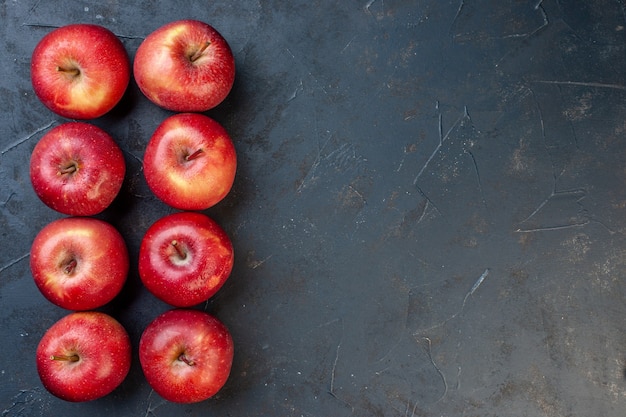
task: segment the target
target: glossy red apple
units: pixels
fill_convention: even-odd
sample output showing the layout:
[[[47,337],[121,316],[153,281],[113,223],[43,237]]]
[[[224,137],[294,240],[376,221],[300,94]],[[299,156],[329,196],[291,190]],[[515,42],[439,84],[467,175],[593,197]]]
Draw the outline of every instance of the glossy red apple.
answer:
[[[125,175],[125,161],[121,150],[108,133],[96,126],[82,122],[70,122],[55,127],[45,134],[36,145],[31,155],[30,164],[30,176],[32,185],[36,194],[49,207],[63,214],[79,216],[90,216],[100,213],[110,205],[120,191]]]
[[[134,60],[134,77],[140,89],[149,100],[166,109],[178,112],[203,112],[220,104],[228,95],[234,82],[235,74],[235,61],[231,50],[227,42],[218,31],[206,23],[195,20],[180,20],[164,25],[148,35],[138,48]]]
[[[72,313],[62,318],[49,328],[40,341],[36,351],[36,365],[42,383],[49,392],[66,401],[78,402],[94,400],[109,394],[122,383],[129,371],[131,363],[131,344],[128,334],[121,324],[109,315],[97,311]]]
[[[181,212],[162,217],[149,228],[142,239],[139,256],[139,275],[146,288],[160,300],[177,307],[188,307],[204,302],[215,294],[223,285],[232,271],[234,260],[233,246],[226,232],[213,220],[204,214],[193,212]]]
[[[85,217],[71,217],[56,220],[45,226],[37,235],[32,244],[30,255],[30,265],[35,284],[46,298],[57,306],[70,310],[89,310],[98,308],[111,301],[121,290],[126,280],[129,269],[129,256],[123,237],[111,224],[95,218]]]
[[[111,110],[122,98],[129,83],[131,71],[129,59],[123,44],[111,31],[101,26],[90,24],[72,24],[55,29],[44,36],[36,46],[32,54],[31,65],[31,80],[34,91],[45,106],[60,116],[73,119],[91,119],[99,117]]]
[[[216,121],[204,115],[195,113],[180,113],[165,119],[154,132],[145,150],[143,161],[144,175],[149,187],[156,196],[168,205],[181,210],[204,210],[220,202],[231,190],[235,177],[237,162],[236,152],[232,140],[224,128]]]
[[[148,325],[141,337],[139,347],[139,359],[145,376],[149,384],[160,396],[169,401],[180,403],[188,403],[199,402],[209,398],[217,393],[227,381],[231,369],[234,352],[234,345],[229,330],[216,318],[202,311],[187,309],[180,309],[164,312]]]

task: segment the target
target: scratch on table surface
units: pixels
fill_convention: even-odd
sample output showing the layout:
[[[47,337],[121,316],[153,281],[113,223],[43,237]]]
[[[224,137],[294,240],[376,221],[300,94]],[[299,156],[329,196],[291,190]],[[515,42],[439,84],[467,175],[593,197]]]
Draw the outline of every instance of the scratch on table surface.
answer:
[[[11,405],[4,409],[0,415],[3,417],[8,417],[13,415],[17,416],[30,415],[34,415],[33,408],[38,407],[41,414],[43,405],[39,396],[41,391],[37,388],[33,388],[31,389],[23,389],[11,398]]]
[[[527,39],[532,37],[543,30],[549,26],[550,22],[548,15],[543,5],[543,1],[539,0],[533,7],[533,10],[537,11],[541,14],[542,22],[539,26],[532,30],[522,33],[501,36],[499,39]],[[499,68],[503,61],[509,57],[514,51],[514,49],[510,49],[496,62],[495,67]]]
[[[587,191],[582,189],[556,190],[556,185],[557,179],[554,175],[552,192],[530,213],[530,215],[519,223],[520,226],[514,231],[517,233],[530,233],[554,231],[563,230],[573,228],[581,228],[593,223],[600,225],[611,235],[617,233],[600,220],[592,218],[584,207],[582,201],[587,197]],[[580,208],[579,212],[581,217],[580,221],[576,221],[551,224],[551,225],[532,227],[521,227],[526,223],[535,217],[552,199],[560,197],[569,197],[575,198],[575,202]]]
[[[416,224],[419,224],[425,217],[427,213],[429,206],[432,206],[436,212],[440,215],[442,215],[441,211],[438,207],[419,186],[415,186],[420,195],[426,202]]]
[[[27,258],[30,254],[30,252],[28,252],[18,257],[11,260],[7,263],[4,265],[0,267],[0,273],[1,273],[15,265],[21,261]]]
[[[140,169],[141,170],[143,170],[143,162],[142,158],[141,158],[133,153],[129,151],[123,151],[134,159],[141,164]]]
[[[336,393],[335,387],[335,383],[336,371],[340,356],[340,351],[343,341],[345,331],[344,324],[343,320],[341,320],[342,328],[342,332],[335,350],[335,355],[331,369],[330,373],[330,377],[328,393],[334,398],[347,406],[351,408],[353,413],[355,409],[354,406],[345,400],[339,397]],[[323,325],[325,325],[336,322],[336,320],[333,320]]]
[[[471,290],[467,291],[462,301],[461,305],[456,312],[442,321],[430,326],[429,328],[421,329],[413,333],[414,336],[416,336],[423,333],[443,326],[460,315],[464,310],[468,301],[469,297],[473,295],[483,283],[486,278],[490,272],[490,268],[486,268],[482,274],[478,278],[470,289]]]
[[[57,25],[56,25],[44,23],[22,23],[22,26],[27,27],[37,28],[50,29],[57,29],[63,26]],[[146,38],[143,36],[133,35],[129,35],[118,33],[114,33],[116,37],[122,38],[125,39],[135,39],[142,40]]]
[[[396,172],[400,172],[402,169],[404,165],[406,158],[409,153],[406,146],[404,146],[403,149],[403,154],[401,159],[399,163],[397,169],[396,167]]]
[[[558,181],[560,176],[565,172],[564,168],[557,172],[557,168],[553,160],[551,163],[552,175],[552,188],[549,195],[543,200],[539,204],[525,219],[519,222],[519,227],[513,232],[520,233],[528,233],[545,232],[584,227],[592,223],[599,225],[612,235],[617,232],[600,220],[591,215],[584,206],[582,202],[588,195],[588,191],[584,188],[578,188],[558,189]],[[555,222],[551,224],[537,226],[531,225],[524,227],[524,224],[532,220],[541,213],[551,201],[558,198],[571,198],[578,207],[576,218],[570,218],[562,222]],[[550,156],[550,151],[553,147],[548,142],[548,137],[546,133],[546,125],[541,106],[532,88],[527,88],[531,96],[538,114],[541,136],[545,150]],[[560,86],[564,84],[598,88],[611,88],[621,90],[626,90],[626,86],[614,84],[606,84],[591,82],[557,81],[533,81],[537,83],[551,84]],[[573,127],[570,123],[574,140],[574,146],[578,149],[578,141],[576,133]]]
[[[22,138],[21,138],[14,142],[10,144],[0,151],[0,155],[3,155],[22,144],[26,142],[33,137],[39,133],[48,129],[54,125],[57,121],[52,121],[47,124],[38,128],[33,132]]]
[[[556,184],[557,180],[556,175],[553,174],[553,183],[551,193],[524,219],[519,223],[522,224],[529,221],[535,216],[548,204],[550,200],[557,196],[578,196],[576,201],[578,202],[584,198],[587,194],[584,189],[556,190]]]
[[[364,9],[365,12],[371,15],[372,14],[370,10],[370,7],[378,0],[368,0],[363,9]],[[384,0],[380,0],[381,4],[381,8],[384,12]]]
[[[535,232],[560,230],[570,228],[582,227],[588,225],[591,221],[586,214],[581,221],[537,227],[525,228],[521,226],[532,219],[541,212],[544,207],[552,200],[557,197],[566,197],[570,196],[575,198],[575,202],[580,206],[582,212],[586,213],[581,203],[587,194],[586,190],[582,189],[556,190],[557,179],[556,174],[553,173],[553,185],[550,193],[526,218],[519,223],[521,225],[514,231],[518,233],[530,233]]]
[[[328,137],[321,146],[319,144],[315,158],[297,189],[298,194],[311,183],[317,179],[316,173],[319,166],[324,162],[330,164],[335,170],[342,171],[346,171],[356,166],[361,163],[367,161],[356,153],[356,147],[350,143],[343,143],[337,146],[333,149],[326,152],[325,151],[333,137],[329,131],[326,131]]]
[[[484,282],[490,272],[490,268],[486,268],[483,273],[479,276],[470,289],[466,293],[459,309],[452,315],[443,321],[426,329],[423,329],[413,333],[412,336],[419,345],[425,344],[424,348],[429,359],[442,381],[443,385],[443,390],[441,394],[435,402],[437,403],[444,399],[448,392],[449,388],[446,376],[434,359],[432,352],[432,343],[431,338],[423,334],[428,331],[444,325],[461,314],[463,311],[470,296],[474,294]],[[457,376],[457,389],[460,383],[459,381],[461,370],[459,365]]]
[[[544,84],[556,85],[567,86],[575,86],[606,89],[626,90],[626,86],[618,84],[607,83],[593,82],[572,81],[566,80],[535,80],[531,83]]]
[[[583,227],[591,223],[588,221],[584,221],[584,222],[568,224],[540,227],[535,228],[519,229],[515,230],[516,233],[529,233],[549,231],[554,231],[567,229],[574,228]]]
[[[273,257],[273,254],[271,254],[263,259],[256,261],[250,261],[249,265],[250,269],[256,269],[264,264]]]
[[[343,49],[339,52],[342,53],[349,47],[356,37],[356,35],[352,37],[343,48]]]
[[[327,133],[328,136],[325,141],[320,147],[318,142],[318,148],[316,156],[314,160],[308,170],[306,174],[298,186],[297,191],[299,193],[308,186],[308,183],[315,179],[315,174],[316,170],[322,161],[323,160],[322,153],[331,140],[332,136],[328,130]]]
[[[5,207],[16,193],[13,190],[9,195],[4,201],[0,203],[0,206]]]
[[[466,120],[470,119],[467,107],[465,105],[463,112],[446,132],[444,135],[443,130],[443,117],[438,100],[437,100],[435,107],[439,112],[438,117],[438,142],[434,149],[428,158],[424,163],[413,180],[413,184],[416,188],[418,192],[427,202],[420,218],[420,222],[423,218],[429,205],[433,207],[440,215],[441,213],[440,209],[437,206],[421,188],[418,184],[420,179],[432,161],[439,152],[444,144],[459,124]],[[476,172],[478,175],[478,168],[476,164],[475,158],[471,155],[475,165],[474,166]],[[478,176],[479,187],[482,195],[482,185],[480,181],[480,176]]]
[[[152,399],[151,399],[154,392],[154,390],[151,390],[147,398],[148,405],[146,411],[144,415],[144,417],[149,417],[150,415],[155,416],[157,415],[154,412],[155,410],[166,403],[163,399],[161,402],[155,406],[153,408],[152,403]]]
[[[42,1],[43,0],[37,0],[29,10],[29,14],[32,14]]]
[[[299,59],[295,55],[290,48],[285,48],[285,49],[293,61],[298,64],[301,68],[306,68],[306,72],[308,76],[312,79],[315,85],[326,95],[328,95],[328,92],[325,87],[319,80],[308,68],[310,68],[310,65],[306,65]]]
[[[538,114],[539,120],[542,139],[545,148],[548,148],[547,141],[545,126],[542,109],[538,101],[534,91],[530,89],[532,99],[535,105]],[[554,174],[554,164],[552,164],[553,176]]]
[[[470,157],[472,161],[474,169],[476,176],[477,183],[481,197],[482,202],[486,207],[486,201],[483,189],[482,184],[481,178],[476,159],[473,153],[469,150],[465,150],[465,151]]]
[[[465,6],[465,2],[464,0],[460,0],[459,6],[453,19],[450,28],[449,33],[452,34],[458,20],[461,15],[462,11]]]
[[[520,226],[514,231],[518,233],[528,233],[561,230],[571,228],[582,227],[588,225],[591,221],[583,207],[581,202],[587,195],[587,191],[582,188],[577,188],[561,190],[557,189],[558,178],[562,173],[557,174],[554,162],[552,162],[552,188],[549,195],[524,219],[519,224]],[[549,202],[558,197],[571,197],[575,198],[575,202],[580,208],[579,213],[583,213],[583,217],[581,221],[575,221],[553,224],[544,226],[524,228],[523,225],[531,220],[543,210]],[[534,91],[530,89],[533,100],[537,111],[542,139],[546,151],[549,151],[548,139],[546,133],[546,129],[542,109],[535,95]]]
[[[441,112],[439,112],[438,119],[438,135],[439,133],[438,143],[433,151],[425,162],[420,169],[417,174],[413,181],[413,184],[416,185],[422,175],[434,158],[439,152],[441,148],[446,141],[457,126],[464,120],[468,119],[469,115],[466,106],[463,112],[446,132],[444,136],[443,131],[443,117]],[[439,109],[439,104],[437,103],[435,108]]]
[[[296,98],[297,98],[298,93],[303,91],[304,85],[303,87],[303,82],[301,79],[298,85],[297,85],[292,94],[287,100],[288,103]]]
[[[115,33],[116,36],[120,38],[126,39],[139,40],[144,40],[145,38],[145,36],[132,35],[128,35],[119,33]]]
[[[430,337],[423,337],[420,339],[427,342],[425,350],[431,363],[437,372],[440,377],[444,385],[444,389],[440,397],[434,402],[437,403],[443,399],[447,394],[448,390],[448,386],[447,381],[445,375],[441,370],[434,360],[432,354],[432,343]],[[418,345],[420,343],[416,337],[416,341],[418,341]]]
[[[539,12],[541,18],[541,22],[536,28],[519,33],[503,34],[496,36],[488,36],[485,38],[491,40],[520,39],[525,39],[533,36],[547,27],[550,23],[547,13],[543,5],[543,0],[538,0],[532,7],[533,11]],[[454,34],[453,31],[462,12],[465,5],[465,1],[461,0],[460,4],[454,17],[449,31],[453,38],[463,37],[463,34]],[[511,52],[509,51],[501,58],[495,66],[498,67],[500,64]]]
[[[537,4],[532,8],[536,11],[539,11],[543,20],[542,24],[533,30],[523,33],[514,34],[503,36],[503,39],[512,38],[525,38],[530,37],[534,35],[549,25],[549,21],[548,16],[542,4],[544,0],[539,0]]]
[[[26,27],[43,28],[50,28],[54,29],[62,27],[60,25],[56,25],[41,23],[24,23],[21,25]]]
[[[473,152],[469,148],[464,148],[464,152],[468,154],[471,158],[474,170],[476,177],[477,184],[483,205],[487,206],[486,205],[486,200],[483,188],[482,183],[481,177],[476,158]],[[471,121],[471,118],[466,105],[464,108],[464,115],[467,120]],[[470,147],[473,145],[471,144],[468,146]]]
[[[471,288],[469,292],[467,293],[463,302],[465,304],[467,297],[468,297],[474,293],[483,282],[489,273],[490,269],[488,267],[481,275],[474,284]]]
[[[335,382],[335,376],[336,372],[337,364],[339,360],[339,356],[342,343],[343,334],[342,333],[342,337],[339,341],[336,347],[335,352],[335,357],[332,365],[330,377],[329,388],[329,392],[332,396],[336,398],[335,390],[334,386]]]

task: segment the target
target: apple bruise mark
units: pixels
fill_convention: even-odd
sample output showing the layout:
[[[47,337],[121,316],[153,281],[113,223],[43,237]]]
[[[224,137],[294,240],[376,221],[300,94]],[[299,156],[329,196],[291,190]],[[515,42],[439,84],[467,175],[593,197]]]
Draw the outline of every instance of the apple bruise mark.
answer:
[[[210,41],[206,41],[200,48],[194,51],[193,49],[191,52],[192,53],[188,55],[188,58],[191,63],[195,63],[204,53],[208,47],[211,43]]]
[[[109,175],[105,172],[101,172],[101,175],[97,183],[93,185],[93,186],[86,195],[88,199],[92,200],[96,200],[100,197],[101,193],[100,189],[106,184],[109,179]]]

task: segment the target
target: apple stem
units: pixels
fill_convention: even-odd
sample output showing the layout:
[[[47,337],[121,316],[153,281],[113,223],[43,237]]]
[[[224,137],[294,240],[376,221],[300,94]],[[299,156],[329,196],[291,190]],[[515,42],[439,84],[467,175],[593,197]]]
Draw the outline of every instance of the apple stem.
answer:
[[[77,261],[75,259],[71,259],[65,266],[64,270],[65,274],[69,275],[73,272],[77,265]]]
[[[183,352],[178,358],[178,360],[183,362],[190,366],[194,366],[195,364],[195,362],[191,359],[189,359]]]
[[[80,360],[80,358],[77,354],[74,354],[70,355],[52,355],[50,359],[53,360],[76,362]]]
[[[171,244],[174,248],[176,251],[178,255],[182,260],[186,259],[187,255],[185,251],[180,246],[176,239],[171,242]]]
[[[203,152],[203,150],[201,149],[199,149],[189,155],[188,154],[185,158],[186,161],[189,161],[195,159],[200,156]]]
[[[194,62],[201,57],[211,43],[210,41],[206,41],[199,49],[192,54],[189,58],[191,62]]]

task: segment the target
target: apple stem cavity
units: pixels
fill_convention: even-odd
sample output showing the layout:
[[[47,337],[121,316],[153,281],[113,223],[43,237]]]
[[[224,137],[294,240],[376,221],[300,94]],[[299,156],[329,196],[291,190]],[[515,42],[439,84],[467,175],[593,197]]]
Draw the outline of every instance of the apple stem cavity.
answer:
[[[64,267],[64,273],[68,275],[71,275],[73,271],[74,271],[77,265],[77,261],[74,259],[70,259]]]
[[[53,360],[65,361],[74,362],[78,362],[80,359],[79,355],[75,354],[71,354],[73,355],[52,355],[50,359]]]
[[[199,149],[186,156],[185,159],[186,161],[190,161],[195,159],[199,157],[204,151],[201,149]]]
[[[64,68],[66,67],[57,66],[57,71],[62,73],[66,75],[69,78],[74,79],[72,78],[76,78],[80,75],[80,71],[78,68],[74,67]]]
[[[60,167],[59,173],[62,175],[71,174],[72,174],[78,170],[78,166],[77,162],[73,161],[72,161]]]
[[[195,362],[191,359],[187,357],[184,353],[183,353],[179,355],[178,360],[183,362],[190,366],[194,366],[195,364]]]
[[[211,43],[210,41],[206,41],[201,47],[190,56],[189,55],[189,59],[192,63],[194,62],[202,56],[208,47]]]
[[[183,260],[187,258],[187,254],[184,250],[179,244],[177,240],[173,240],[171,243],[172,247],[173,246],[177,253],[180,259]]]

